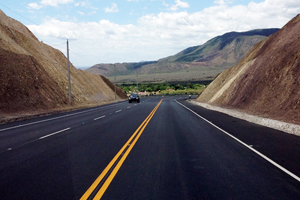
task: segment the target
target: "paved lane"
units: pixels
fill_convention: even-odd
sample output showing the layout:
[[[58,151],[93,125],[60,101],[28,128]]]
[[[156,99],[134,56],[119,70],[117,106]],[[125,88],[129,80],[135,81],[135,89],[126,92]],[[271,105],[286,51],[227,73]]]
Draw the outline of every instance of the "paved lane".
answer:
[[[124,151],[123,156],[129,148],[133,147],[105,192],[102,199],[300,199],[300,186],[299,182],[245,147],[179,104],[182,103],[202,114],[236,136],[257,148],[268,153],[268,157],[275,158],[277,152],[275,147],[267,148],[278,143],[270,139],[271,144],[251,143],[247,142],[261,140],[266,142],[268,133],[281,134],[273,130],[264,128],[235,119],[234,128],[230,128],[228,121],[233,120],[228,116],[205,110],[200,110],[187,102],[178,98],[178,103],[171,97],[164,98],[160,105],[161,97],[144,98],[141,104],[129,104],[125,102],[113,105],[74,112],[0,126],[1,147],[0,160],[0,199],[80,199],[83,195],[129,139],[155,108],[159,105],[151,117],[144,126],[136,143],[132,147],[132,141]],[[300,138],[291,138],[299,145],[291,147],[285,143],[291,140],[283,136],[280,148],[296,153],[285,159],[284,166],[294,173],[299,175],[299,169],[295,165],[300,166],[299,159],[292,156],[298,156]],[[102,186],[104,181],[102,181],[91,196],[95,195]],[[255,130],[254,138],[248,135],[248,130]],[[115,164],[104,179],[105,180],[117,164]],[[12,128],[27,123],[34,123],[29,125]],[[70,116],[66,116],[73,113],[79,113]],[[223,120],[227,125],[222,125]],[[48,120],[36,123],[36,121]]]
[[[78,126],[91,121],[95,119],[96,120],[109,116],[117,112],[124,110],[128,107],[127,102],[122,102],[115,104],[102,106],[94,108],[75,111],[67,113],[53,115],[29,120],[2,125],[0,129],[0,152],[1,152],[29,143],[38,139],[49,135],[58,133],[58,132]]]
[[[1,173],[0,180],[0,195],[1,199],[62,199],[79,199],[84,192],[128,139],[135,130],[143,121],[155,106],[160,99],[155,100],[151,103],[145,103],[146,99],[141,104],[129,104],[125,102],[116,105],[99,107],[87,112],[84,109],[83,115],[72,112],[70,117],[66,114],[27,121],[14,123],[7,125],[1,127],[1,138],[8,138],[8,144],[14,142],[15,146],[8,150],[5,141],[1,141],[4,146],[0,156],[0,169]],[[40,138],[56,131],[65,129],[70,126],[71,128],[63,132],[41,139]],[[63,122],[57,120],[56,118],[63,119]]]
[[[193,104],[191,104],[187,101],[179,100],[179,102],[187,106],[195,112],[199,114],[205,118],[209,121],[221,128],[250,146],[262,153],[293,173],[300,177],[300,159],[296,159],[300,157],[300,137],[290,134],[258,125],[239,119],[229,116],[225,114],[214,111],[208,110]]]
[[[300,183],[275,167],[271,164],[223,133],[184,108],[171,99],[165,99],[157,112],[126,161],[102,199],[298,199],[300,194]]]

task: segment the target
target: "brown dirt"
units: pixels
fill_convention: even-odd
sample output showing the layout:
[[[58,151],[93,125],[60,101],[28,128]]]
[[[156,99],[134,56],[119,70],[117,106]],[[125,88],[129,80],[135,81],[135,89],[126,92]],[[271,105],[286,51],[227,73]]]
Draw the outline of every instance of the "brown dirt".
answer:
[[[110,102],[115,101],[114,88],[112,91],[112,83],[103,77],[96,75],[77,69],[70,63],[71,75],[72,101],[72,105],[69,105],[68,90],[68,81],[67,58],[59,51],[41,42],[23,25],[19,22],[13,19],[8,17],[0,10],[0,121],[17,116],[17,118],[24,116],[36,115],[67,110],[103,104]],[[127,98],[126,94],[120,89],[118,89],[117,102]]]
[[[300,124],[300,54],[300,14],[293,19],[279,31],[255,46],[245,58],[236,66],[227,70],[218,76],[206,90],[196,99],[201,102],[208,102],[215,105],[231,108],[238,109],[248,113],[280,120],[296,124]]]
[[[34,57],[26,55],[18,54],[13,53],[2,49],[0,49],[0,61],[1,65],[0,72],[0,83],[1,87],[0,94],[0,109],[2,112],[6,112],[10,113],[22,110],[47,109],[58,107],[61,105],[67,104],[68,100],[66,95],[60,90],[55,90],[55,88],[59,88],[58,84],[53,80],[51,76],[39,66]],[[62,98],[56,99],[57,96]]]

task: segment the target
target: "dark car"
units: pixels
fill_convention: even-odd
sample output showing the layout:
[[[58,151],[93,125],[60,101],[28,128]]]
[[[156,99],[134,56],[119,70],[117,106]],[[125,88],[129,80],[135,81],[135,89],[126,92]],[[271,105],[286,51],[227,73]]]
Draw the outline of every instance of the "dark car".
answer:
[[[129,103],[133,102],[131,101],[136,101],[138,104],[140,101],[140,99],[138,94],[131,94],[129,97]]]

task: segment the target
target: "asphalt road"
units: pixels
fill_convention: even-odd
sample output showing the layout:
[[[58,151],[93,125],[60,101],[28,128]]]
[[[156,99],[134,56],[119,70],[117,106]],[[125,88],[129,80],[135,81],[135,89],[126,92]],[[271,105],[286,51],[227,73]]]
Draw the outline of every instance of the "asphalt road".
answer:
[[[8,200],[21,199],[91,199],[96,198],[109,199],[210,199],[300,199],[300,138],[295,136],[240,120],[218,112],[208,110],[194,105],[185,100],[185,96],[179,97],[155,97],[143,98],[140,104],[124,102],[93,108],[6,124],[0,126],[0,199]]]

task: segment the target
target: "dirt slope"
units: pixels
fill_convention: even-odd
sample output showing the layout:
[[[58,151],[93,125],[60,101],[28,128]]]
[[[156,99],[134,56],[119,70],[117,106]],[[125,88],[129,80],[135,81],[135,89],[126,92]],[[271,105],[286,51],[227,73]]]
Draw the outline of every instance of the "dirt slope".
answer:
[[[300,124],[300,33],[300,15],[298,15],[287,24],[279,31],[258,44],[235,66],[221,73],[197,99],[200,102],[204,102],[223,107],[239,109],[249,113],[297,124]]]
[[[41,42],[23,25],[17,21],[8,17],[0,10],[0,118],[7,114],[35,111],[41,112],[68,107],[69,108],[80,107],[112,101],[116,98],[112,89],[111,83],[101,76],[96,75],[77,69],[71,64],[71,82],[73,105],[69,105],[68,90],[67,67],[67,58],[59,51]],[[118,93],[117,100],[126,99],[126,95],[122,90],[118,89]]]

